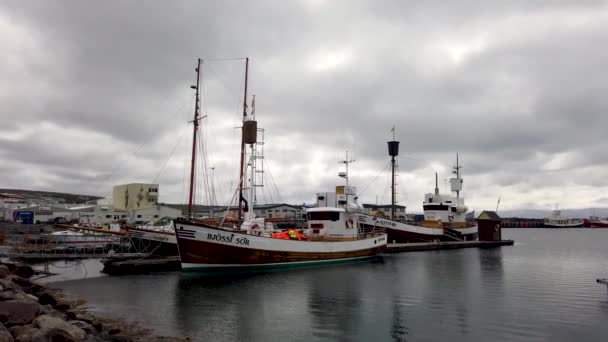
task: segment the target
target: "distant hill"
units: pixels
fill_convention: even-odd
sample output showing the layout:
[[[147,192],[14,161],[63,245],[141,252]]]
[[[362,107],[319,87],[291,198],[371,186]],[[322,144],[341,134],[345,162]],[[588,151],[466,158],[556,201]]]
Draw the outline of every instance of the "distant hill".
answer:
[[[98,196],[74,194],[56,192],[38,191],[33,190],[13,189],[0,189],[0,193],[7,193],[19,195],[25,198],[29,202],[46,203],[50,204],[57,203],[85,203],[90,201],[94,201],[103,198]]]
[[[608,208],[584,208],[582,209],[560,209],[563,216],[567,217],[576,218],[587,218],[591,216],[608,217]],[[551,214],[552,210],[520,209],[522,210],[499,210],[498,214],[502,217],[536,218],[543,218],[547,217]]]

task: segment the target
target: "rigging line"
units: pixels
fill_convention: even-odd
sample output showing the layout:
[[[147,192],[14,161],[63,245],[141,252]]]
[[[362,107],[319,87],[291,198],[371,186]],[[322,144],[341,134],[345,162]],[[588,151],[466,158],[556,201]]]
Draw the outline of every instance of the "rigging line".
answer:
[[[214,62],[219,61],[229,61],[240,60],[244,60],[248,57],[234,57],[232,58],[206,58],[202,59],[203,62],[210,61]]]
[[[111,179],[117,172],[121,170],[125,167],[126,163],[118,163],[110,172],[105,178],[102,178],[99,186],[103,185]],[[174,118],[179,112],[183,110],[186,105],[185,100],[180,107],[174,112],[169,116],[164,119],[166,119],[161,127],[166,127],[169,121],[174,119]],[[146,140],[139,145],[135,151],[130,154],[135,158],[147,142]]]
[[[211,190],[209,180],[209,169],[207,155],[208,152],[206,146],[208,144],[203,144],[202,140],[201,139],[200,143],[202,154],[202,164],[203,176],[203,185],[205,192],[205,200],[206,198],[208,204],[211,204]]]
[[[280,194],[278,189],[276,185],[276,181],[275,181],[271,171],[270,164],[267,160],[266,163],[266,170],[267,170],[270,177],[273,188],[274,188],[277,195],[277,199],[281,202],[283,202],[282,196]]]
[[[184,202],[182,203],[187,203],[188,201],[188,185],[186,181],[187,173],[189,169],[188,166],[189,166],[188,159],[188,149],[189,148],[184,148],[184,157],[182,163],[183,167],[182,182],[182,198]],[[188,139],[185,145],[187,147],[187,146],[191,146],[190,139]]]
[[[164,163],[162,165],[157,175],[152,183],[156,184],[164,169],[167,164],[171,158],[177,147],[186,133],[186,129],[183,129],[183,132],[172,149]]]
[[[360,195],[364,194],[367,190],[376,180],[390,165],[390,162],[387,162],[387,163],[378,173],[365,187],[360,193],[359,195]]]
[[[239,104],[242,105],[242,99],[241,95],[242,91],[240,87],[237,89],[231,86],[228,86],[219,74],[213,69],[209,66],[207,66],[206,71],[213,76],[215,76],[215,80],[224,88],[228,91],[229,95],[235,93],[240,95],[236,95],[236,99],[237,99]],[[229,96],[230,98],[233,96]]]

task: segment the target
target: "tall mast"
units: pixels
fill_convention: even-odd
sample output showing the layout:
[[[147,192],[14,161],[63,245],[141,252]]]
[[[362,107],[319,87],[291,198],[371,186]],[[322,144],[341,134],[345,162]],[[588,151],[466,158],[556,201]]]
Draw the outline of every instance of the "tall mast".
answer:
[[[240,172],[239,177],[240,181],[239,186],[239,200],[238,198],[239,203],[238,218],[240,221],[242,218],[242,214],[243,208],[242,204],[243,198],[243,182],[244,170],[245,148],[245,143],[242,139],[241,144]],[[247,101],[248,79],[248,63],[250,59],[246,58],[245,79],[244,89],[243,104],[243,123],[247,116]]]
[[[196,85],[191,86],[191,88],[196,90],[195,101],[194,117],[193,121],[193,137],[192,152],[191,163],[190,186],[189,192],[188,213],[191,216],[193,216],[194,192],[195,174],[196,149],[197,145],[197,136],[199,121],[199,96],[200,74],[201,64],[202,60],[199,58],[197,61],[197,66],[195,70],[197,75],[196,78]]]
[[[435,195],[439,195],[438,182],[438,175],[436,171],[435,173]]]
[[[456,183],[452,186],[452,190],[456,193],[456,197],[459,198],[459,193],[461,189],[460,169],[462,168],[459,163],[459,156],[457,152],[456,164],[454,167],[453,173],[456,175]]]
[[[391,164],[392,168],[391,177],[391,220],[395,220],[395,207],[396,199],[395,176],[395,168],[396,156],[398,156],[399,150],[399,142],[395,140],[395,128],[393,125],[392,132],[392,141],[389,141],[388,144],[389,155],[391,156]]]

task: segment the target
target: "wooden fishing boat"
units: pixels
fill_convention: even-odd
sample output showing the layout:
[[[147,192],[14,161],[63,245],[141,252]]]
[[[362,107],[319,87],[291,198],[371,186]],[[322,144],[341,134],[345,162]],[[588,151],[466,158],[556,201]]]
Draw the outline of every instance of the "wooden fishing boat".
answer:
[[[221,272],[236,272],[298,267],[323,264],[341,263],[367,259],[375,257],[387,246],[387,235],[380,232],[365,232],[352,223],[357,214],[347,212],[344,208],[330,207],[312,208],[307,210],[308,226],[304,232],[289,231],[290,239],[279,238],[272,223],[255,217],[253,208],[256,173],[256,161],[260,158],[256,151],[258,128],[255,119],[255,106],[253,101],[250,114],[247,110],[247,83],[248,59],[246,59],[242,130],[240,181],[235,197],[238,193],[238,224],[226,224],[225,219],[217,223],[199,221],[192,218],[180,218],[174,221],[176,237],[182,270],[186,271]],[[192,86],[196,91],[193,140],[190,183],[189,212],[193,218],[193,209],[197,135],[199,123],[199,92],[201,59],[196,69],[197,75],[196,86]],[[245,189],[247,193],[247,199],[242,195]],[[243,202],[246,207],[243,218]]]

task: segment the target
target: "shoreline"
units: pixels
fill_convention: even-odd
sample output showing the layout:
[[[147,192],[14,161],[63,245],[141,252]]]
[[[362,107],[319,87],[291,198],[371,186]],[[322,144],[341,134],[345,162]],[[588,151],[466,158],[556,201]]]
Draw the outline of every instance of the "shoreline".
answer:
[[[52,288],[52,284],[41,284],[30,279],[34,274],[34,269],[27,265],[8,262],[0,262],[0,340],[14,340],[39,341],[59,339],[65,341],[151,341],[180,342],[193,341],[187,337],[160,336],[154,334],[151,329],[143,327],[140,322],[128,321],[103,317],[92,312],[86,301],[60,289]]]

